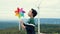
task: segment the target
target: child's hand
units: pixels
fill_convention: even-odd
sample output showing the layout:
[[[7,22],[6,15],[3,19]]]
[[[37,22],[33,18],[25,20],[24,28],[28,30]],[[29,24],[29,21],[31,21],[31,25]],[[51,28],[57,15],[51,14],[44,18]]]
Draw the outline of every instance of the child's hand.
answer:
[[[23,20],[20,20],[20,23],[23,24],[24,23]]]
[[[24,23],[23,20],[20,20],[20,21],[22,28],[26,29],[25,28],[25,27],[23,23]]]

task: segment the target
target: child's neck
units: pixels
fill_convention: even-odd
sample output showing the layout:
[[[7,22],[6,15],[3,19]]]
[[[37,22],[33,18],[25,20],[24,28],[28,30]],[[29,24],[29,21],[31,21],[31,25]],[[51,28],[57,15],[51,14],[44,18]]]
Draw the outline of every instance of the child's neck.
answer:
[[[32,18],[33,18],[33,16],[29,17]]]

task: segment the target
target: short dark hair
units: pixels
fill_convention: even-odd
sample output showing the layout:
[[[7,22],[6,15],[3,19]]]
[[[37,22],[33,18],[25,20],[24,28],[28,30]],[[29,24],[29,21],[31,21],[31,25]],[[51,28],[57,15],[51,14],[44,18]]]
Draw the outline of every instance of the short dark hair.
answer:
[[[37,15],[37,11],[36,10],[32,8],[31,10],[32,10],[33,17],[35,17]]]

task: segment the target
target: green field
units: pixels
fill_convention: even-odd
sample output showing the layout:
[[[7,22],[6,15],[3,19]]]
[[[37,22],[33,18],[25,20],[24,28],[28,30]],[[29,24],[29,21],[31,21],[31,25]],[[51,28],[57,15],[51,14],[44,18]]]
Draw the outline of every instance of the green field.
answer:
[[[59,33],[60,34],[60,24],[40,24],[40,32],[43,33],[52,33],[50,34],[55,33]]]
[[[25,29],[21,29],[19,32],[18,27],[18,26],[10,28],[9,28],[1,30],[0,29],[0,34],[26,34],[26,30]],[[37,28],[35,29],[36,31],[37,34]]]

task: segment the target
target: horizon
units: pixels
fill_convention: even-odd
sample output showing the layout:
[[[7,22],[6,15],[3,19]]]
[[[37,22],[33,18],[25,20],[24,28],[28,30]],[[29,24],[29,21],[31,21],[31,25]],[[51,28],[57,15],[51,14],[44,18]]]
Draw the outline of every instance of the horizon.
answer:
[[[0,20],[0,21],[19,21],[19,19],[15,20],[13,18],[12,20],[8,19],[7,20]],[[60,19],[60,18],[39,18],[39,19]],[[29,19],[29,18],[22,18],[24,20],[24,19]],[[38,18],[34,18],[34,19],[38,19]]]
[[[56,18],[40,18],[40,24],[60,24],[60,19]],[[0,23],[19,23],[19,21],[17,20],[12,20],[4,21],[6,20],[2,21],[4,20],[0,21]],[[38,20],[37,18],[33,19],[35,20],[35,24],[37,24]],[[27,23],[25,22],[29,19],[23,19],[24,23]]]

